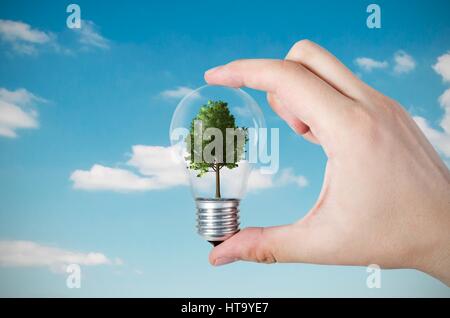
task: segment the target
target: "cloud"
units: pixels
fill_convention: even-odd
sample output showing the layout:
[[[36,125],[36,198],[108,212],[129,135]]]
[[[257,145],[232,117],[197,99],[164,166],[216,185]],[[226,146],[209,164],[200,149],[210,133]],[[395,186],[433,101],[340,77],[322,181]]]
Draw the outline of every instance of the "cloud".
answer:
[[[154,146],[136,145],[132,147],[132,155],[127,164],[136,168],[143,175],[152,179],[153,183],[153,189],[159,189],[188,184],[187,178],[184,169],[184,162],[177,161],[177,153],[179,150],[177,146],[164,147],[160,146]]]
[[[37,46],[49,43],[53,41],[54,37],[51,33],[38,30],[33,28],[28,24],[19,21],[15,21],[7,20],[0,19],[0,37],[3,42],[10,44],[12,49],[17,52],[22,54],[31,55],[37,53],[36,48]]]
[[[178,86],[177,88],[173,89],[166,90],[161,92],[160,95],[161,96],[164,98],[169,99],[180,99],[193,92],[194,92],[194,89],[184,86]]]
[[[53,271],[60,272],[64,272],[66,267],[71,264],[77,264],[83,266],[111,265],[116,263],[108,259],[103,253],[93,252],[85,253],[67,250],[51,246],[44,245],[31,241],[0,240],[0,266],[5,267],[46,267]]]
[[[55,33],[43,31],[34,28],[28,24],[19,21],[5,20],[0,19],[0,39],[9,45],[12,51],[26,55],[34,55],[38,53],[40,49],[46,49],[53,52],[61,54],[72,54],[78,51],[88,51],[92,49],[101,49],[105,50],[110,48],[111,41],[106,38],[99,32],[99,28],[94,22],[87,20],[82,20],[81,28],[67,29],[70,31],[60,33],[58,37]]]
[[[79,36],[78,41],[83,45],[85,49],[93,47],[93,48],[106,49],[110,49],[110,41],[100,34],[98,27],[94,22],[87,20],[82,20],[81,28],[77,29],[73,29]]]
[[[444,82],[450,82],[450,51],[437,58],[436,64],[432,66],[433,69],[440,75],[441,75]]]
[[[142,270],[138,269],[134,269],[133,272],[137,275],[142,276],[140,275],[144,275],[144,272]]]
[[[293,185],[302,188],[308,185],[307,179],[303,176],[295,174],[291,168],[285,168],[275,174],[264,174],[258,169],[252,169],[247,161],[241,161],[236,168],[232,169],[222,168],[220,175],[221,191],[227,197],[241,197],[244,192],[253,193],[258,193],[264,190]],[[197,172],[193,171],[189,171],[191,177],[191,181],[194,185],[194,192],[196,196],[203,197],[210,195],[211,191],[215,189],[215,174],[209,173],[200,178],[196,178]],[[248,178],[246,188],[244,180]]]
[[[394,54],[393,61],[393,70],[395,74],[405,74],[410,72],[415,69],[416,63],[413,57],[404,51],[400,50]],[[375,69],[386,69],[389,67],[389,63],[386,61],[378,61],[368,57],[360,57],[355,59],[355,62],[363,71],[370,72]]]
[[[148,190],[152,185],[151,180],[137,175],[127,170],[116,168],[107,167],[99,164],[94,164],[90,170],[75,170],[69,178],[74,182],[74,188],[86,190],[108,190],[120,192],[139,191]]]
[[[449,88],[439,97],[439,101],[440,105],[444,110],[444,114],[443,118],[441,122],[441,126],[446,132],[450,133],[450,88]]]
[[[232,111],[237,115],[241,117],[251,117],[253,116],[249,108],[244,106],[236,106],[232,108]]]
[[[437,150],[439,153],[448,158],[450,158],[450,87],[439,97],[439,101],[440,105],[444,110],[444,114],[441,120],[439,125],[442,130],[438,130],[431,127],[431,126],[425,118],[419,116],[415,116],[414,119],[425,135]]]
[[[394,61],[395,63],[394,68],[394,72],[397,74],[405,74],[410,72],[415,69],[416,65],[416,63],[412,56],[403,51],[399,50],[401,51],[397,51],[394,55]]]
[[[17,137],[16,129],[30,129],[39,127],[38,118],[38,113],[33,106],[37,103],[45,103],[46,101],[42,98],[36,96],[25,89],[21,88],[14,91],[10,91],[4,88],[0,88],[0,136],[12,138]]]
[[[130,159],[126,164],[131,168],[138,169],[139,175],[127,169],[106,167],[98,164],[93,165],[90,170],[77,170],[72,173],[70,177],[74,184],[74,188],[86,190],[107,190],[119,192],[144,191],[163,189],[188,184],[187,178],[182,164],[176,161],[173,151],[176,151],[174,147],[146,146],[142,145],[136,145],[132,147],[132,154]]]
[[[420,116],[415,116],[413,117],[417,124],[428,139],[431,142],[438,152],[448,158],[450,158],[450,131],[440,131],[433,128],[429,124],[426,119]]]
[[[425,135],[440,154],[447,158],[450,158],[450,88],[447,88],[439,98],[438,101],[444,113],[439,123],[441,130],[433,128],[426,119],[420,116],[415,116],[414,119]],[[450,53],[448,52],[437,58],[437,63],[431,67],[442,77],[444,82],[450,81]]]
[[[275,175],[263,174],[258,171],[260,170],[253,170],[250,175],[248,182],[248,191],[255,191],[267,189],[277,187],[281,187],[290,185],[294,185],[301,188],[308,186],[309,182],[308,182],[307,178],[301,175],[295,175],[292,168],[286,168],[281,170],[279,176]]]
[[[360,57],[355,59],[355,61],[358,66],[363,70],[367,72],[371,72],[374,69],[383,69],[388,67],[388,62],[384,61],[378,61],[371,58],[365,57]]]
[[[277,186],[283,186],[291,184],[293,184],[297,186],[302,188],[308,186],[309,182],[306,177],[305,177],[301,175],[295,175],[292,169],[291,168],[287,168],[282,170],[281,176],[279,178],[275,183],[279,185]]]
[[[132,192],[168,189],[178,186],[185,186],[190,184],[185,169],[185,164],[178,159],[179,148],[175,146],[164,147],[158,146],[134,145],[130,159],[126,162],[127,168],[117,168],[107,167],[96,163],[88,170],[75,170],[70,177],[74,188],[89,191],[99,190],[121,192]],[[239,167],[231,170],[225,168],[221,172],[221,183],[224,193],[238,195],[242,188],[242,178],[248,176],[248,191],[255,191],[290,185],[295,185],[299,187],[304,187],[308,185],[307,179],[303,176],[294,174],[292,169],[285,169],[275,175],[261,174],[258,169],[251,171],[247,162],[239,162]],[[200,178],[195,178],[196,172],[190,171],[196,186],[201,191],[209,191],[215,184],[214,175],[210,173]]]

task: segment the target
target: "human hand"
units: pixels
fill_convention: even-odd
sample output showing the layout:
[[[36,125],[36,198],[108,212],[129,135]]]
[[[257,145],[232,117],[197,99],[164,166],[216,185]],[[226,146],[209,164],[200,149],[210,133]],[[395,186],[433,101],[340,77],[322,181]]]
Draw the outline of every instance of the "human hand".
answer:
[[[305,40],[295,44],[284,60],[238,60],[204,73],[208,84],[236,87],[244,86],[265,91],[270,105],[295,131],[309,140],[322,146],[328,158],[323,186],[317,202],[304,218],[293,224],[266,228],[248,228],[241,231],[212,250],[209,261],[214,265],[221,265],[238,260],[253,261],[266,263],[281,262],[298,262],[324,264],[361,265],[377,264],[384,268],[413,268],[429,273],[450,285],[450,172],[408,113],[396,102],[378,92],[364,83],[327,51],[312,42]]]

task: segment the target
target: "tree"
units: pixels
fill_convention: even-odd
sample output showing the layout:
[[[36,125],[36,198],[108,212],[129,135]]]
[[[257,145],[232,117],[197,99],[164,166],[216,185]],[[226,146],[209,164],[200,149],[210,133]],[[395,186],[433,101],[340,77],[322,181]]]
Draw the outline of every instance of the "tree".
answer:
[[[235,118],[231,113],[228,107],[228,103],[221,101],[210,101],[200,108],[199,112],[192,120],[189,133],[185,140],[188,145],[188,155],[186,159],[189,161],[189,169],[198,171],[197,177],[201,177],[208,172],[214,172],[216,181],[215,194],[215,198],[221,198],[220,183],[220,170],[224,167],[231,169],[238,167],[238,162],[242,159],[245,152],[245,145],[248,140],[248,130],[244,127],[236,127]],[[205,159],[205,152],[209,151],[210,156]]]

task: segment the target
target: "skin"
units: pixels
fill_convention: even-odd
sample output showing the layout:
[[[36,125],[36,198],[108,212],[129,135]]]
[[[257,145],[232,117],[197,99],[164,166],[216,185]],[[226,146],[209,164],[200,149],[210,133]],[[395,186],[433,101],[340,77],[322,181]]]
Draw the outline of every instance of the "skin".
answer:
[[[450,285],[450,172],[408,113],[396,102],[365,84],[331,54],[311,41],[303,40],[293,46],[284,60],[254,59],[240,60],[212,69],[205,73],[205,79],[209,84],[236,87],[244,86],[264,91],[272,108],[294,130],[308,140],[322,146],[328,158],[323,186],[318,200],[306,216],[293,224],[263,228],[246,228],[212,250],[209,259],[212,265],[223,265],[239,260],[264,263],[287,262],[346,265],[363,265],[376,264],[383,268],[413,268],[427,273]]]

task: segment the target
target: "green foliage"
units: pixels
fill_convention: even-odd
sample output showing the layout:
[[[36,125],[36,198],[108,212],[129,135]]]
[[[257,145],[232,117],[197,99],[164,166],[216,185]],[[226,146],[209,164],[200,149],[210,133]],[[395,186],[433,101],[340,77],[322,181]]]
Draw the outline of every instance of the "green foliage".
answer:
[[[220,101],[208,101],[208,103],[200,108],[199,112],[191,123],[190,132],[185,141],[189,143],[189,154],[186,159],[190,160],[189,168],[198,172],[198,177],[202,176],[206,173],[212,171],[217,171],[224,167],[231,169],[238,167],[238,162],[243,158],[245,151],[245,145],[248,141],[248,132],[246,127],[236,127],[235,118],[231,113],[226,102]],[[205,131],[209,128],[215,128],[221,131],[223,138],[223,149],[216,152],[215,148],[211,153],[214,157],[214,162],[206,162],[202,155],[205,148],[214,140],[214,135],[209,138],[205,138]],[[227,128],[233,128],[236,135],[231,136],[227,133]],[[201,122],[201,129],[195,129],[195,122]],[[239,145],[237,134],[243,136]],[[233,149],[233,152],[227,154],[227,149]],[[202,161],[195,160],[195,158],[202,158]],[[194,143],[201,141],[201,145]]]

